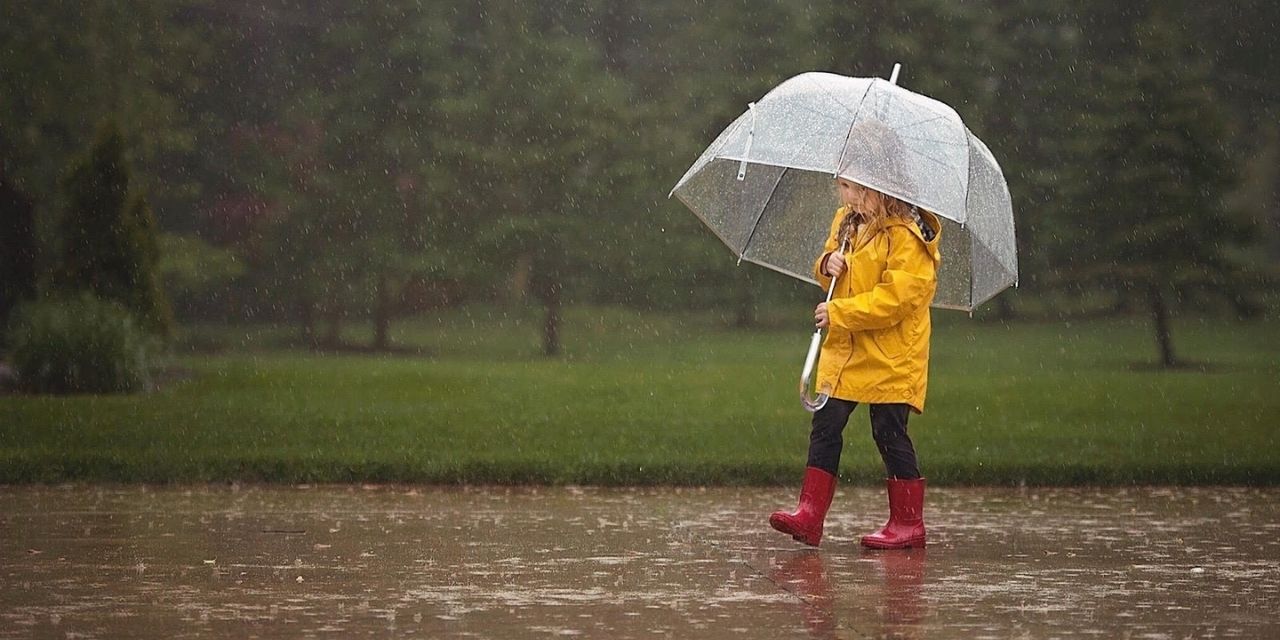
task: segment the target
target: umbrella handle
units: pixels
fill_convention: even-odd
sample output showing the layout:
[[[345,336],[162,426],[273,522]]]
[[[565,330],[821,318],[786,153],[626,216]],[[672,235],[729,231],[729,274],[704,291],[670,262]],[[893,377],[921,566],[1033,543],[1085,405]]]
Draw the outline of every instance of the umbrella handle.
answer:
[[[826,403],[828,399],[828,394],[820,393],[813,397],[810,396],[810,380],[821,344],[822,334],[820,329],[814,332],[802,371],[800,383],[800,393],[802,404],[806,410],[812,413],[821,409]]]
[[[802,370],[800,385],[800,393],[802,404],[806,410],[812,413],[821,409],[828,400],[828,394],[820,393],[813,397],[809,396],[810,388],[810,381],[820,348],[822,336],[822,329],[817,329],[812,336],[810,346]],[[826,302],[831,302],[837,278],[832,278],[827,291]],[[844,252],[847,242],[841,242],[840,253]]]

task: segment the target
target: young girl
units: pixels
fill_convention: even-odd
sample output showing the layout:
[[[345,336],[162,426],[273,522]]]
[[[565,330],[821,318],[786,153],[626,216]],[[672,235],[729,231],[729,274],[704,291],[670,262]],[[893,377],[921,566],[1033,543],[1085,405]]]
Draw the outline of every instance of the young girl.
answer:
[[[820,355],[817,388],[830,396],[823,408],[813,414],[807,467],[797,509],[791,513],[777,511],[770,516],[770,526],[808,545],[817,546],[822,536],[823,522],[834,493],[844,427],[858,402],[868,404],[872,433],[885,465],[890,513],[888,521],[879,531],[862,537],[863,546],[882,549],[924,547],[926,534],[922,516],[925,480],[920,475],[913,445],[907,433],[908,414],[923,412],[926,391],[930,332],[930,305],[935,292],[941,226],[938,217],[888,195],[842,178],[836,182],[842,206],[836,212],[824,250],[813,270],[824,291],[835,278],[836,286],[831,302],[819,304],[814,312],[817,327],[829,327]]]

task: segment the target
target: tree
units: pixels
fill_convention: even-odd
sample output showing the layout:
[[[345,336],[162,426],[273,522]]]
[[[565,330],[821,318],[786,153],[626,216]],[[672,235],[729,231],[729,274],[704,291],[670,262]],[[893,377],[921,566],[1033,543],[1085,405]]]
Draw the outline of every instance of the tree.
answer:
[[[10,163],[11,180],[42,205],[55,206],[59,178],[68,158],[82,149],[84,132],[92,130],[106,113],[114,114],[140,173],[135,179],[154,197],[190,205],[199,186],[189,176],[190,163],[177,160],[177,155],[188,159],[198,148],[194,95],[203,87],[201,71],[212,64],[208,34],[201,32],[200,23],[184,21],[184,3],[127,3],[50,0],[46,2],[0,2],[0,151]]]
[[[1225,151],[1224,110],[1210,88],[1211,69],[1202,50],[1163,12],[1155,8],[1133,33],[1131,50],[1099,73],[1097,99],[1081,122],[1084,153],[1091,169],[1082,194],[1081,221],[1095,234],[1078,250],[1082,258],[1073,272],[1076,278],[1115,289],[1122,296],[1136,296],[1144,300],[1152,320],[1162,366],[1177,366],[1169,322],[1171,302],[1194,292],[1216,292],[1229,300],[1235,296],[1241,270],[1230,257],[1229,250],[1244,243],[1248,232],[1225,216],[1222,198],[1232,179],[1232,165]]]
[[[622,86],[604,69],[598,48],[543,20],[526,4],[509,4],[496,11],[482,5],[475,10],[489,16],[476,33],[456,32],[455,49],[474,65],[474,72],[454,76],[441,106],[442,121],[436,162],[454,181],[448,208],[476,240],[485,270],[475,275],[478,282],[488,286],[513,282],[517,299],[531,293],[544,308],[543,352],[550,357],[560,350],[558,326],[564,291],[573,287],[575,276],[590,277],[617,255],[621,235],[613,220],[611,163],[620,154],[614,145],[625,122],[620,117],[625,98]]]
[[[1073,203],[1061,197],[1061,183],[1072,179],[1064,161],[1081,92],[1093,87],[1077,80],[1081,37],[1078,17],[1061,6],[1028,0],[990,0],[979,5],[949,4],[950,13],[957,14],[944,22],[951,28],[925,37],[926,47],[938,59],[936,71],[924,79],[936,87],[936,95],[954,106],[974,133],[985,142],[1000,162],[1009,186],[1016,223],[1021,290],[1003,293],[993,301],[1000,319],[1007,321],[1015,317],[1015,303],[1022,291],[1045,299],[1047,291],[1063,288],[1064,282],[1055,276],[1061,254],[1076,250]],[[963,41],[957,46],[947,46],[947,36]],[[963,55],[953,55],[957,49],[965,50]]]
[[[769,297],[772,274],[755,266],[737,265],[730,252],[684,207],[667,197],[672,186],[717,134],[770,89],[789,76],[827,66],[831,44],[818,41],[815,24],[820,12],[799,3],[773,1],[702,4],[682,2],[605,2],[587,33],[602,49],[607,66],[627,82],[628,95],[627,124],[614,140],[621,152],[609,161],[618,172],[610,185],[613,220],[609,226],[625,231],[613,259],[626,268],[608,270],[608,280],[597,283],[599,299],[660,307],[693,308],[722,307],[730,310],[738,326],[754,324],[756,308]],[[802,290],[803,284],[786,282],[784,290]]]
[[[404,309],[405,290],[422,290],[435,280],[456,277],[467,262],[466,243],[450,231],[440,192],[452,183],[454,168],[435,163],[441,87],[461,63],[450,56],[452,12],[446,7],[402,1],[353,8],[346,2],[317,2],[311,7],[314,20],[298,20],[289,26],[308,53],[283,65],[296,89],[281,98],[280,114],[258,143],[261,155],[248,164],[258,177],[253,189],[266,197],[277,212],[265,225],[256,276],[295,308],[305,342],[338,346],[343,322],[349,317],[372,318],[374,326],[373,349],[390,349],[390,324]],[[327,335],[317,336],[315,322],[322,317],[328,321]]]
[[[1258,146],[1257,151],[1245,161],[1241,174],[1240,187],[1233,195],[1231,208],[1249,217],[1253,227],[1266,231],[1254,261],[1259,264],[1270,266],[1273,273],[1280,274],[1280,226],[1280,124],[1273,122],[1255,132],[1254,144]]]
[[[0,344],[4,343],[3,338],[10,314],[18,303],[34,297],[37,285],[35,211],[34,203],[11,183],[5,171],[4,163],[0,161]]]
[[[322,38],[331,68],[336,69],[330,90],[314,98],[324,136],[322,174],[342,194],[335,201],[346,208],[348,251],[354,252],[344,271],[355,284],[357,309],[374,320],[373,348],[388,349],[390,324],[399,313],[405,288],[453,268],[441,259],[443,238],[430,232],[438,225],[439,205],[430,198],[429,189],[442,172],[431,167],[443,88],[454,67],[447,54],[451,33],[448,8],[400,1],[366,8],[352,27],[332,30]]]
[[[71,291],[86,290],[103,299],[119,302],[138,317],[144,326],[157,334],[168,336],[172,329],[172,313],[159,283],[158,270],[159,253],[155,220],[144,194],[131,185],[131,172],[125,157],[123,136],[113,121],[107,121],[100,127],[91,147],[83,157],[72,163],[63,183],[66,209],[60,221],[58,235],[61,242],[55,277],[56,288]]]

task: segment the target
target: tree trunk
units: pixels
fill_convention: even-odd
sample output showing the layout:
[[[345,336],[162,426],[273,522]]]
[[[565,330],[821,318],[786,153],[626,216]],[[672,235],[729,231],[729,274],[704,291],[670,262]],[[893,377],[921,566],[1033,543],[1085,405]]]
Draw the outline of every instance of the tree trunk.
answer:
[[[331,309],[327,318],[329,322],[326,335],[323,340],[324,347],[335,348],[341,346],[342,315],[341,311],[337,309]]]
[[[543,336],[543,352],[546,357],[553,357],[559,355],[561,347],[560,342],[559,329],[561,310],[560,286],[551,286],[544,297],[545,313]]]
[[[385,273],[379,273],[377,280],[377,299],[374,311],[374,326],[375,330],[373,348],[380,351],[386,350],[389,346],[389,340],[388,336],[390,320],[392,312],[391,305],[391,297],[388,290],[389,286],[388,279]]]
[[[1167,305],[1159,283],[1151,283],[1148,285],[1150,308],[1156,333],[1157,344],[1160,351],[1162,366],[1167,368],[1172,367],[1177,363],[1173,350]]]
[[[755,301],[749,275],[745,283],[740,286],[740,291],[737,297],[735,327],[739,329],[745,329],[753,327],[756,321],[755,312]]]
[[[512,304],[519,304],[525,301],[528,295],[533,274],[533,255],[527,251],[518,255],[513,266],[509,282],[509,293]]]
[[[35,207],[32,200],[10,183],[4,172],[3,162],[0,162],[0,336],[3,336],[9,316],[18,303],[35,297],[37,280],[37,246]]]
[[[311,299],[307,297],[303,297],[299,302],[300,312],[300,337],[304,345],[311,349],[315,349],[319,346],[317,340],[315,305]]]

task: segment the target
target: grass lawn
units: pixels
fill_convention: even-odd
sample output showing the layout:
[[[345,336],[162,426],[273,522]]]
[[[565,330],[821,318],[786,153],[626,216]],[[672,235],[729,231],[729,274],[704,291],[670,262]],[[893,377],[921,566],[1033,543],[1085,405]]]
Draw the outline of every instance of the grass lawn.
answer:
[[[192,374],[143,396],[0,396],[0,482],[115,481],[218,481],[341,482],[345,481],[744,484],[793,483],[799,480],[807,448],[808,416],[799,405],[795,386],[809,336],[805,307],[782,329],[736,331],[712,316],[641,314],[622,309],[574,308],[566,316],[563,357],[552,361],[538,356],[538,318],[472,309],[396,325],[396,341],[423,349],[421,356],[313,354],[274,346],[293,333],[289,328],[198,327],[192,340],[226,342],[234,348],[216,355],[176,355],[171,362]],[[1179,356],[1205,366],[1173,371],[1154,370],[1154,337],[1141,320],[1003,326],[936,311],[928,411],[910,421],[923,469],[932,484],[1232,483],[1280,485],[1280,323],[1184,319],[1173,327]],[[878,483],[882,470],[870,436],[865,408],[858,409],[847,432],[842,476],[858,483]],[[354,327],[351,339],[365,339],[369,327]]]

